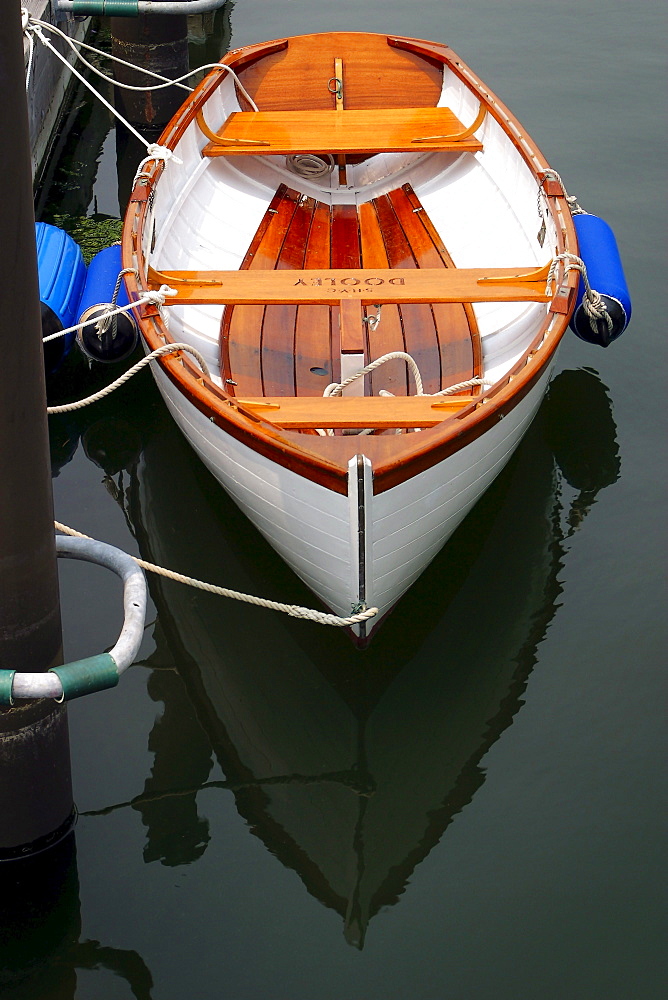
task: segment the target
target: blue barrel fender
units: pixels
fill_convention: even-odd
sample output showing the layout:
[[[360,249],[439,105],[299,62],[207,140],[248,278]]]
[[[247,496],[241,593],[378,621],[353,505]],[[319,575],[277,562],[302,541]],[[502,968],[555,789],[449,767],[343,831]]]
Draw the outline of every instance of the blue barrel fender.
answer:
[[[115,244],[98,252],[89,265],[88,274],[79,309],[79,322],[101,318],[111,305],[122,268],[120,246]],[[77,342],[84,353],[93,360],[108,363],[124,361],[134,350],[138,341],[137,325],[131,313],[127,312],[115,316],[104,331],[100,331],[95,323],[90,323],[77,333]],[[129,304],[125,284],[121,279],[115,303],[117,307]]]
[[[35,229],[43,337],[74,326],[78,321],[79,306],[86,278],[86,268],[80,248],[68,233],[48,223],[37,222]],[[68,353],[75,337],[74,331],[44,344],[45,368],[47,374],[55,373]]]
[[[580,213],[573,216],[579,247],[579,255],[586,267],[590,287],[600,294],[611,321],[611,327],[603,320],[592,321],[583,306],[584,282],[580,279],[575,309],[570,322],[571,328],[579,338],[587,342],[606,347],[623,333],[631,318],[631,301],[615,236],[609,225],[602,218],[585,213]]]

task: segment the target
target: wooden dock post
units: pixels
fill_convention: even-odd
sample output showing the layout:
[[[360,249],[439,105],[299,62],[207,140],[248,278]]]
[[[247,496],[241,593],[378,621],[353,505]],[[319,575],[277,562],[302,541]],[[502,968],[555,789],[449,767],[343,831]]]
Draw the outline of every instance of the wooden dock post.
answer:
[[[5,13],[0,39],[0,76],[3,98],[0,102],[0,172],[4,187],[0,205],[0,241],[4,249],[0,278],[0,353],[3,359],[3,382],[0,394],[0,670],[42,671],[62,662],[62,644],[50,474],[43,357],[32,192],[32,184],[20,6],[10,2]],[[22,857],[55,843],[70,830],[74,818],[66,708],[51,701],[27,701],[0,708],[0,861]]]
[[[181,76],[188,71],[187,15],[143,15],[135,17],[111,17],[112,54],[135,65],[170,78]],[[115,106],[131,123],[161,130],[182,103],[187,92],[175,87],[153,90],[128,91],[115,87]],[[135,86],[151,86],[161,82],[142,73],[114,63],[115,80]]]

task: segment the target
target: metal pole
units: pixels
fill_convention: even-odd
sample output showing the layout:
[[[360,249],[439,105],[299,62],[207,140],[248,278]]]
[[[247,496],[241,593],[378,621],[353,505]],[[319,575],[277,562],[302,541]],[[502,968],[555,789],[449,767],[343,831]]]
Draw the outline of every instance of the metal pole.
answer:
[[[41,671],[62,663],[62,645],[48,445],[48,436],[32,192],[31,165],[20,5],[16,1],[6,5],[0,37],[0,172],[4,190],[0,203],[0,244],[4,248],[0,273],[0,355],[4,361],[0,391],[0,669]],[[73,807],[66,707],[49,700],[22,702],[10,708],[0,708],[0,859],[11,859],[33,853],[59,840],[72,827]]]
[[[78,15],[111,15],[120,12],[120,8],[125,8],[121,16],[130,17],[145,14],[153,16],[158,15],[169,15],[173,16],[184,15],[188,16],[215,11],[224,5],[228,0],[55,0],[55,9],[60,12],[66,12]]]

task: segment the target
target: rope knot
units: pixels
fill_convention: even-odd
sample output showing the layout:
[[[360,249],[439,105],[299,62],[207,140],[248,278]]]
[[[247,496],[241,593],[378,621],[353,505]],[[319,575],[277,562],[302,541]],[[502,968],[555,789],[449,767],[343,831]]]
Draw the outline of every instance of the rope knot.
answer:
[[[174,296],[178,294],[177,290],[163,283],[158,290],[149,290],[143,293],[143,299],[146,304],[150,304],[158,306],[163,306],[167,296]]]
[[[133,186],[141,179],[149,179],[149,175],[145,169],[148,164],[152,161],[162,161],[165,163],[173,159],[175,163],[182,164],[182,160],[175,156],[172,148],[155,143],[147,144],[147,155],[142,159],[137,168],[133,182]]]
[[[173,151],[171,148],[155,143],[147,145],[147,159],[155,159],[162,160],[166,162],[172,159],[177,163],[181,164],[182,160],[175,156]]]
[[[559,261],[564,264],[564,277],[571,270],[576,270],[580,273],[584,286],[584,291],[582,301],[582,306],[589,320],[592,331],[597,332],[597,322],[601,321],[605,323],[610,334],[613,328],[613,322],[606,305],[599,292],[591,288],[585,263],[581,258],[574,254],[566,252],[556,256],[553,260],[548,275],[546,289],[548,295],[552,295],[553,285]]]

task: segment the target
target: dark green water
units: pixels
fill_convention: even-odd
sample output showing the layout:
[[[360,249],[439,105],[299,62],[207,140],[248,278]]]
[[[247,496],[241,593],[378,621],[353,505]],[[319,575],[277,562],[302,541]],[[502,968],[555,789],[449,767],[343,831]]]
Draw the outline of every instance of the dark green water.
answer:
[[[231,45],[315,30],[349,29],[386,31],[448,41],[517,114],[584,208],[606,218],[617,234],[635,307],[631,328],[606,351],[566,338],[550,395],[513,462],[363,654],[337,633],[151,579],[152,604],[141,659],[116,689],[72,703],[70,719],[75,795],[80,815],[74,838],[20,871],[21,886],[5,885],[5,900],[17,917],[3,932],[1,989],[10,1000],[219,1000],[654,1000],[666,992],[665,727],[662,699],[665,664],[665,407],[663,403],[666,168],[662,143],[665,17],[654,3],[589,2],[349,3],[238,1],[217,28],[231,27]],[[66,524],[180,571],[253,593],[308,605],[309,595],[228,501],[179,437],[147,374],[95,409],[52,422],[55,516]],[[104,116],[93,110],[78,145],[70,140],[39,201],[41,215],[120,215],[115,138]],[[64,561],[60,569],[67,660],[95,653],[114,644],[121,620],[119,587],[107,572]],[[51,390],[54,397],[91,392],[94,379],[75,361]],[[121,146],[121,193],[135,166]]]

